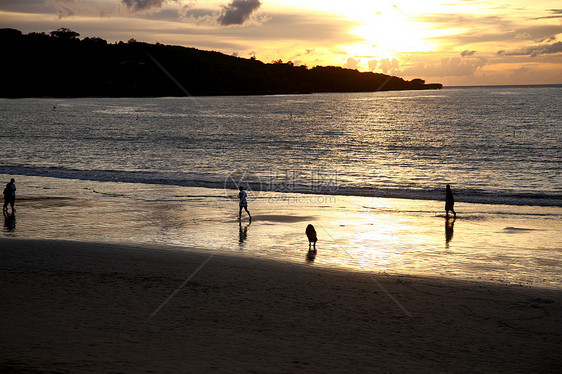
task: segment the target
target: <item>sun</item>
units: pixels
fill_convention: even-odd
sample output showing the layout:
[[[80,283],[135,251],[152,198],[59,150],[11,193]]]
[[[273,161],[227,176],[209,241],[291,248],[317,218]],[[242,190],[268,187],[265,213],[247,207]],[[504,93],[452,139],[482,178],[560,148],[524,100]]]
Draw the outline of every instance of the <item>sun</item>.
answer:
[[[350,31],[361,38],[363,42],[348,47],[348,53],[359,56],[371,56],[377,58],[393,58],[400,54],[412,52],[417,52],[430,51],[435,47],[423,37],[427,36],[427,31],[422,29],[420,25],[409,19],[408,15],[401,11],[396,6],[392,6],[382,10],[367,12],[358,17],[360,24]]]

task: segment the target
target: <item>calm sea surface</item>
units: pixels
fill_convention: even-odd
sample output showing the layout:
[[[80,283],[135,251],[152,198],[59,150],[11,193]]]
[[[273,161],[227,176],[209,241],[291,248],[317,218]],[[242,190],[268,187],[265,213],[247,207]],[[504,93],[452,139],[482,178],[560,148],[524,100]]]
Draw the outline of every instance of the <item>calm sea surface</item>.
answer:
[[[57,178],[223,188],[243,183],[254,192],[267,191],[412,198],[442,200],[444,184],[451,183],[458,201],[496,204],[562,206],[562,86],[557,86],[447,88],[436,91],[420,91],[272,96],[119,99],[99,98],[75,99],[0,99],[0,173],[12,175],[45,176]]]

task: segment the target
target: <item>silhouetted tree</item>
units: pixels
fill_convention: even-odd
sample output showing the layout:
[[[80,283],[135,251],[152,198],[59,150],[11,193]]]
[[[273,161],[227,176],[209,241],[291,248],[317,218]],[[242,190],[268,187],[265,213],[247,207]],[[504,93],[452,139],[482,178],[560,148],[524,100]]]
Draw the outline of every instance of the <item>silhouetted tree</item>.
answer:
[[[290,61],[285,63],[280,59],[265,64],[254,57],[240,58],[219,53],[157,43],[151,44],[136,41],[109,43],[100,38],[86,38],[80,41],[76,32],[62,27],[48,35],[44,33],[32,33],[25,35],[15,29],[0,29],[0,43],[3,47],[0,70],[6,73],[0,88],[0,97],[74,97],[95,96],[118,97],[167,96],[183,96],[187,90],[191,95],[228,95],[368,91],[384,90],[441,88],[441,84],[426,84],[420,79],[406,81],[397,77],[336,67],[316,67],[309,69],[304,65],[296,66]],[[167,73],[174,77],[175,81],[171,81]],[[176,83],[180,83],[185,90],[180,89]]]
[[[83,39],[82,42],[86,44],[101,45],[107,45],[107,41],[101,38],[97,37],[89,38],[91,37],[87,37]]]
[[[22,32],[20,30],[9,28],[2,28],[4,29],[0,29],[0,38],[3,40],[18,39],[23,36]]]
[[[51,37],[62,39],[74,39],[79,38],[80,34],[67,28],[60,28],[58,29],[50,32]]]

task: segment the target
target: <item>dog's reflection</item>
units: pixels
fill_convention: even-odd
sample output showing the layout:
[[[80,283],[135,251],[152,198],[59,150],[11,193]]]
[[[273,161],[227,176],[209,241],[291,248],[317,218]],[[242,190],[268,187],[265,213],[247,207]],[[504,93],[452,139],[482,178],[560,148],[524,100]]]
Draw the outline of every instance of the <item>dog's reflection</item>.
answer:
[[[313,250],[309,250],[306,255],[306,261],[309,262],[314,262],[316,257],[317,252],[316,249],[311,249]]]

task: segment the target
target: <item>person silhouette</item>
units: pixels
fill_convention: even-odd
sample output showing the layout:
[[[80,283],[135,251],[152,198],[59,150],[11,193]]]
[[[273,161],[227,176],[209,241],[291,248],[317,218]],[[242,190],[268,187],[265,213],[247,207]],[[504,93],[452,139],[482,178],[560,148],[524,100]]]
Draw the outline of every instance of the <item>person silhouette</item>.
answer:
[[[449,211],[452,211],[453,214],[456,219],[456,213],[454,209],[454,199],[452,191],[449,184],[447,184],[446,187],[445,207],[446,213],[446,217],[449,217]]]
[[[3,192],[4,198],[3,211],[7,211],[8,204],[10,204],[13,213],[14,211],[15,213],[14,203],[15,205],[15,194],[16,190],[15,181],[13,177],[8,184],[7,182],[7,184]]]
[[[251,215],[248,209],[247,197],[247,193],[244,190],[242,186],[239,187],[240,192],[239,192],[238,196],[240,200],[239,205],[239,214],[238,218],[240,221],[243,208],[246,211],[249,216],[250,222],[252,219]]]

